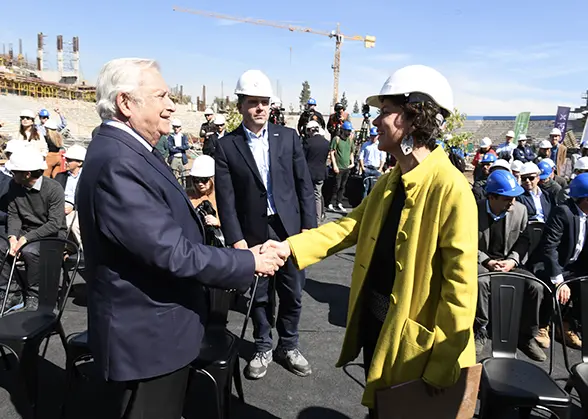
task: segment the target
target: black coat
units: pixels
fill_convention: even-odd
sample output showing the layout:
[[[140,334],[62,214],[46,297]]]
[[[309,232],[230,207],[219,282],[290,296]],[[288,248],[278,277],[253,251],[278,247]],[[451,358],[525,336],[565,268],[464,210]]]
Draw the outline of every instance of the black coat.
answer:
[[[202,148],[202,153],[209,156],[214,158],[215,154],[216,145],[218,141],[218,133],[214,133],[205,139]]]
[[[223,231],[227,244],[231,245],[243,239],[251,246],[263,243],[268,239],[267,192],[247,140],[244,128],[241,124],[236,130],[224,136],[218,141],[215,154],[215,189],[218,210]],[[293,129],[268,123],[268,138],[272,192],[277,213],[288,235],[300,233],[302,229],[316,228],[316,209],[314,197],[314,190],[299,137]]]
[[[7,215],[8,203],[8,194],[9,188],[12,178],[4,173],[0,172],[0,236],[6,237]]]
[[[330,147],[330,143],[321,135],[316,135],[305,140],[303,146],[306,159],[312,182],[316,184],[326,178],[326,162]]]
[[[520,202],[527,207],[528,214],[528,218],[530,222],[537,213],[534,202],[532,197],[529,192],[526,191],[515,199]],[[555,205],[554,199],[549,193],[543,192],[540,198],[542,209],[543,209],[545,222],[547,222],[552,209]]]
[[[190,200],[167,165],[130,134],[116,127],[103,124],[89,146],[77,194],[79,220],[84,248],[88,287],[88,323],[89,343],[102,377],[116,381],[140,380],[173,372],[190,364],[199,355],[208,309],[203,284],[221,288],[246,290],[252,284],[255,266],[254,256],[247,251],[204,246],[204,228]]]

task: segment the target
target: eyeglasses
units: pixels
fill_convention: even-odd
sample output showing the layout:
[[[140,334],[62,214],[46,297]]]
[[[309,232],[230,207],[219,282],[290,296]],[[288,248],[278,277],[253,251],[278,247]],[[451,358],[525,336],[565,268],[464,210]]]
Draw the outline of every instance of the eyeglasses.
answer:
[[[521,181],[529,181],[533,182],[537,177],[536,175],[532,176],[523,176],[521,177]]]
[[[211,178],[212,177],[193,177],[194,182],[197,183],[202,183],[204,184],[208,182]]]
[[[23,120],[34,120],[34,118],[25,116],[21,116],[20,118],[21,122]]]

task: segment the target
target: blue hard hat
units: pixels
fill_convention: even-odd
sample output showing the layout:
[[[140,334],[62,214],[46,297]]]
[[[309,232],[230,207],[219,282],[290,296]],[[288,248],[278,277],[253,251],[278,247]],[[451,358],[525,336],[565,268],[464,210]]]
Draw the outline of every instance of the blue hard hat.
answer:
[[[351,122],[347,121],[346,121],[342,124],[342,128],[343,130],[352,131],[353,129]]]
[[[50,115],[48,110],[46,109],[41,109],[39,112],[39,116],[42,117],[47,117],[47,119]]]
[[[488,177],[485,190],[487,194],[495,194],[510,197],[515,197],[521,195],[525,190],[520,186],[513,174],[505,170],[498,170],[491,173]]]
[[[309,105],[316,105],[316,100],[314,98],[310,98],[307,103]]]
[[[378,131],[376,127],[372,127],[370,130],[370,136],[376,136],[378,135]]]
[[[578,199],[580,198],[584,198],[588,197],[588,173],[583,173],[578,175],[571,181],[570,186],[570,191],[569,193],[570,197]]]
[[[495,155],[491,153],[486,153],[481,160],[481,163],[494,163],[497,159],[496,155]]]
[[[547,162],[542,160],[537,165],[541,172],[540,173],[540,177],[539,175],[540,180],[546,180],[553,172],[554,168]]]

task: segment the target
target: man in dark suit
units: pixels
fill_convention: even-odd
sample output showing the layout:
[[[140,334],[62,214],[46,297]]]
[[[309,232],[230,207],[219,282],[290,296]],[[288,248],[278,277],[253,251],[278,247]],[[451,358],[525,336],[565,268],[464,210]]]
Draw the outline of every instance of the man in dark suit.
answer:
[[[587,219],[588,209],[588,173],[577,175],[570,184],[570,198],[554,209],[553,213],[546,226],[540,243],[533,257],[534,269],[539,277],[556,285],[569,278],[588,275]],[[562,304],[567,304],[571,297],[571,307],[565,317],[564,336],[567,345],[581,349],[581,340],[577,334],[579,322],[581,318],[580,312],[579,289],[571,289],[567,286],[563,286],[558,297]],[[548,313],[544,313],[544,319],[548,319]]]
[[[303,143],[303,147],[312,182],[314,187],[314,193],[317,216],[317,223],[319,223],[324,213],[324,206],[322,190],[327,171],[327,159],[330,149],[330,144],[320,132],[320,124],[316,121],[310,121],[306,127],[307,134]]]
[[[105,64],[99,76],[97,86],[97,110],[103,122],[89,147],[79,185],[77,199],[88,281],[88,324],[89,342],[102,376],[114,392],[118,411],[113,417],[129,419],[140,418],[177,419],[181,417],[188,376],[188,365],[199,355],[206,319],[205,286],[245,290],[251,285],[255,272],[271,276],[283,263],[276,255],[261,255],[258,248],[249,250],[220,249],[203,245],[203,227],[189,199],[154,146],[170,128],[169,119],[175,108],[156,62],[142,59],[118,59]]]
[[[533,276],[521,267],[526,258],[529,246],[529,239],[527,221],[527,209],[520,203],[515,201],[515,197],[523,193],[523,189],[509,171],[499,170],[489,174],[486,186],[487,198],[478,202],[478,273],[497,272],[516,272]],[[544,361],[547,357],[535,339],[539,330],[539,311],[543,295],[543,287],[537,282],[530,279],[525,281],[524,305],[519,338],[519,349],[533,360]],[[478,279],[478,301],[474,326],[476,350],[478,355],[482,352],[487,338],[487,326],[489,322],[491,277],[485,276]]]
[[[227,242],[237,249],[263,243],[269,239],[281,240],[317,225],[313,188],[300,140],[294,130],[268,123],[270,98],[272,94],[271,84],[266,75],[256,69],[243,73],[237,84],[238,108],[243,117],[243,124],[218,141],[215,154],[217,203],[222,227]],[[280,338],[275,353],[296,375],[305,376],[311,373],[310,365],[298,350],[298,326],[301,310],[301,296],[305,278],[303,272],[297,270],[289,259],[275,277],[275,288],[280,299],[280,305],[276,322],[276,327]],[[272,305],[270,301],[270,280],[264,279],[260,283],[255,296],[252,314],[256,352],[245,371],[248,376],[255,379],[263,377],[267,371],[267,367],[273,358],[271,329]]]

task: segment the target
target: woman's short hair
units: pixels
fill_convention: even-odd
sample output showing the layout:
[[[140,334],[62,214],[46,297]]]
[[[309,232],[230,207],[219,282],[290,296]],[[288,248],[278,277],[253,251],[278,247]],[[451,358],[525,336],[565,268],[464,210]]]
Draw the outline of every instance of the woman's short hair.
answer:
[[[138,58],[123,58],[112,60],[105,64],[101,70],[96,85],[96,97],[97,101],[96,108],[99,115],[102,120],[112,119],[117,113],[117,105],[116,101],[119,93],[125,93],[131,95],[140,87],[142,80],[141,73],[146,70],[151,69],[155,69],[159,71],[159,65],[155,60]]]
[[[436,140],[441,137],[441,127],[443,120],[441,108],[432,100],[428,100],[416,102],[409,101],[409,97],[402,95],[396,95],[392,96],[382,96],[380,100],[388,99],[395,105],[401,108],[406,118],[410,123],[413,130],[411,132],[415,145],[419,147],[423,146],[432,151],[436,146]]]

